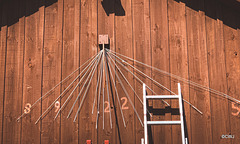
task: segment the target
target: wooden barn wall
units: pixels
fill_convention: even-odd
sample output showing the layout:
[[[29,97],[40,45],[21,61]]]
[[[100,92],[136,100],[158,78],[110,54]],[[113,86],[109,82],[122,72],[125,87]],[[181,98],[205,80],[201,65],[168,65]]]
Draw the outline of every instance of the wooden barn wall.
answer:
[[[190,80],[232,96],[240,100],[240,11],[240,7],[228,5],[218,0],[11,0],[0,3],[0,130],[0,143],[5,144],[28,143],[41,144],[54,143],[74,143],[84,144],[88,139],[100,144],[109,139],[111,144],[139,144],[143,134],[143,129],[129,102],[127,104],[128,109],[123,111],[126,123],[126,129],[122,121],[116,94],[111,99],[116,101],[111,106],[116,114],[112,116],[114,128],[110,129],[109,113],[105,114],[105,126],[103,131],[103,118],[100,114],[98,129],[96,129],[96,112],[91,114],[97,80],[97,76],[94,76],[88,95],[80,112],[77,121],[73,123],[74,115],[67,119],[68,112],[75,101],[71,100],[58,117],[54,120],[56,112],[55,107],[35,126],[35,122],[38,118],[70,83],[70,81],[63,83],[48,97],[40,101],[32,111],[18,122],[16,120],[22,114],[27,103],[33,104],[34,102],[100,50],[98,43],[98,34],[108,34],[110,39],[110,49],[160,69]],[[240,142],[240,106],[219,96],[183,83],[182,88],[183,98],[194,105],[203,112],[202,116],[185,102],[184,106],[188,140],[190,144],[236,144]],[[151,126],[152,136],[149,141],[154,144],[163,143],[179,144],[181,140],[180,126],[169,126]],[[136,67],[176,93],[178,81],[160,74],[148,68]],[[142,87],[136,79],[128,72],[121,69],[126,77],[133,86],[139,96],[142,96]],[[143,81],[149,85],[159,94],[168,94],[170,93],[154,85],[152,81],[142,77],[139,73],[131,69]],[[143,119],[142,106],[129,87],[126,87],[141,118]],[[168,112],[163,114],[153,116],[153,120],[170,120],[178,119],[179,117]],[[149,105],[153,108],[163,108],[162,102],[154,101],[149,101]],[[172,109],[179,107],[177,101],[167,100],[171,105]],[[117,85],[119,95],[124,96],[124,91]],[[234,138],[221,138],[222,135],[234,135]],[[62,105],[67,97],[58,100]],[[77,97],[77,93],[73,93],[73,97]],[[79,99],[75,105],[81,104]],[[73,113],[78,110],[75,106]]]

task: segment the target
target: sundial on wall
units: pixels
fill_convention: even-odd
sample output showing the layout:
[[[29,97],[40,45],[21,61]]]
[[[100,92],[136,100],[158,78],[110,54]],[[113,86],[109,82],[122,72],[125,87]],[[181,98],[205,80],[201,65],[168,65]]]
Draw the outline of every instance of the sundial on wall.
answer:
[[[104,130],[104,124],[108,122],[110,123],[110,127],[112,128],[112,116],[114,112],[111,107],[114,101],[118,103],[119,107],[118,107],[121,113],[120,118],[125,128],[126,124],[124,116],[124,110],[128,110],[130,106],[136,115],[141,125],[143,126],[142,118],[138,115],[143,111],[137,111],[132,100],[126,87],[130,88],[138,102],[143,105],[142,96],[135,92],[134,86],[130,84],[129,79],[127,79],[123,72],[123,70],[131,74],[136,81],[138,85],[143,85],[144,82],[135,73],[137,73],[143,77],[150,80],[153,84],[173,94],[176,94],[169,89],[163,85],[159,82],[155,80],[150,76],[139,69],[139,66],[148,69],[152,69],[152,71],[179,81],[183,84],[188,84],[194,87],[204,90],[208,91],[217,95],[228,99],[236,103],[240,103],[240,101],[228,95],[188,80],[167,72],[148,65],[121,54],[113,51],[104,47],[109,43],[108,35],[99,35],[99,43],[102,48],[98,53],[89,59],[83,64],[46,93],[41,96],[36,102],[32,103],[25,103],[24,113],[16,120],[20,121],[23,116],[30,114],[38,102],[44,102],[45,97],[50,97],[56,88],[66,81],[70,81],[70,83],[53,102],[49,104],[48,108],[41,114],[34,124],[38,124],[39,121],[45,117],[46,117],[49,111],[55,111],[56,114],[54,119],[56,119],[70,101],[75,101],[68,112],[67,119],[73,115],[74,119],[73,118],[74,123],[79,115],[80,117],[79,113],[84,105],[86,97],[93,97],[94,100],[92,104],[92,108],[91,113],[96,115],[96,128],[98,128],[99,120],[99,116],[102,115],[103,119],[102,125]],[[93,81],[93,76],[97,76],[97,83],[95,88],[95,92],[93,95],[89,95],[88,92],[90,86]],[[187,101],[185,99],[184,101],[201,114],[203,114],[199,109]],[[150,86],[146,85],[146,87],[150,93],[157,94]],[[124,96],[118,93],[119,89],[122,89],[124,93]],[[162,99],[163,104],[169,106],[171,105]],[[105,113],[109,113],[109,119],[105,119]],[[77,112],[73,113],[74,107],[77,107]],[[60,101],[63,97],[67,97],[65,101]],[[113,96],[114,92],[116,95],[116,100]],[[148,110],[148,112],[151,117],[151,113]],[[75,91],[80,88],[79,92]],[[74,93],[78,93],[75,97]],[[100,109],[102,109],[102,113],[100,113]],[[75,73],[77,76],[73,77]],[[80,100],[79,104],[76,103]]]

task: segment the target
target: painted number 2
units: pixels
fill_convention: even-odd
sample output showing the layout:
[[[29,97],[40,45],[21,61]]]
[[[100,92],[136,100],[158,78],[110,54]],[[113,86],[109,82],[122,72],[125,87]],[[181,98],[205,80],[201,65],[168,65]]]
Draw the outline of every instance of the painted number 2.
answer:
[[[236,110],[238,111],[234,113],[233,111],[232,114],[234,116],[239,116],[240,110],[240,109],[237,105],[236,107],[234,103],[232,103],[232,109]]]
[[[122,110],[126,110],[130,108],[127,106],[125,105],[127,105],[127,101],[128,101],[126,97],[122,97],[121,99],[123,102],[122,107],[121,105]],[[104,110],[104,112],[110,112],[110,105],[108,101],[106,101],[103,103],[107,105],[106,106]]]
[[[122,109],[125,110],[129,109],[130,108],[126,106],[127,102],[127,98],[125,97],[123,97],[120,99],[124,101],[122,105]]]
[[[110,106],[109,102],[105,101],[105,104],[107,104],[106,109],[105,107],[104,112],[110,112]]]

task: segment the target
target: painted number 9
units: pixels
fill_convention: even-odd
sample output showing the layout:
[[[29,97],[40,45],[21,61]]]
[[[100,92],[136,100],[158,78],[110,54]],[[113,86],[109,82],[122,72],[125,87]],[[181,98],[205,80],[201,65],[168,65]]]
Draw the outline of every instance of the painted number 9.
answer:
[[[55,106],[56,110],[54,111],[57,112],[59,110],[60,106],[60,102],[58,101],[56,101]]]

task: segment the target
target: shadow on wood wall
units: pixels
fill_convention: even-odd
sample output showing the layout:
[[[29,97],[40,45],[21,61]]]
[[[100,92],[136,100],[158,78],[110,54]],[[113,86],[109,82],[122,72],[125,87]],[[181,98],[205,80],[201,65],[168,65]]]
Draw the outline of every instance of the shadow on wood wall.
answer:
[[[116,1],[110,0],[103,0],[101,3],[103,8],[108,16],[110,15],[108,14],[113,14],[114,12],[115,16],[125,16],[125,11],[122,5],[120,0],[114,0]],[[114,7],[111,6],[114,5]]]
[[[40,7],[44,6],[47,7],[57,2],[59,0],[3,0],[1,1],[0,2],[0,14],[3,15],[0,22],[0,28],[5,25],[10,26],[14,24],[22,17],[31,15],[38,11]],[[235,29],[240,28],[238,24],[228,20],[226,21],[222,15],[226,12],[231,13],[231,15],[235,15],[235,17],[240,17],[240,3],[235,0],[205,0],[204,2],[204,6],[203,4],[199,4],[195,1],[187,0],[176,0],[174,1],[181,2],[182,2],[186,4],[186,6],[197,11],[201,11],[205,12],[206,16],[210,17],[217,20],[217,19],[222,20],[224,24]],[[125,11],[123,7],[122,8],[121,0],[102,0],[101,4],[106,13],[106,15],[114,14],[117,16],[123,16],[125,15]],[[35,6],[32,7],[32,9],[26,12],[25,8],[28,1],[35,1]],[[14,13],[13,9],[14,5],[13,3],[18,3],[19,7],[17,7],[19,13]],[[220,15],[216,14],[216,10],[219,4],[220,6],[221,4],[220,10],[221,8],[221,13]],[[114,2],[114,7],[111,7],[113,2]]]
[[[176,0],[174,1],[185,3],[187,7],[188,7],[196,11],[201,11],[205,12],[205,15],[216,20],[218,19],[219,20],[223,21],[224,24],[232,28],[236,29],[240,28],[240,26],[236,20],[236,22],[229,20],[237,17],[240,18],[240,2],[239,2],[235,0],[205,0],[204,2],[192,0]],[[231,16],[228,15],[230,14]]]
[[[0,15],[5,15],[1,17],[0,18],[0,30],[2,26],[10,26],[18,22],[20,18],[24,16],[26,17],[31,15],[38,11],[40,7],[44,6],[47,7],[59,1],[57,0],[4,0],[0,1]],[[123,16],[125,15],[125,11],[123,7],[122,8],[121,0],[103,0],[101,3],[103,8],[108,16],[110,15],[108,14],[114,14],[117,16]],[[26,10],[26,6],[29,2],[30,1],[34,1],[34,6],[32,6],[27,12]],[[17,9],[18,13],[14,13],[13,9],[15,9],[14,4],[14,3],[18,5]],[[114,2],[114,7],[112,7],[112,6]]]
[[[38,11],[40,7],[44,6],[46,7],[50,6],[58,1],[59,0],[6,0],[2,0],[0,4],[0,14],[2,17],[0,16],[0,28],[3,26],[10,26],[18,22],[20,18],[25,16],[26,17],[31,15]],[[32,1],[34,1],[34,6],[31,6],[31,9],[28,9],[28,11],[26,11],[26,7],[29,2],[31,1],[31,5],[33,3]],[[17,2],[17,6],[16,8],[16,4]],[[18,11],[18,13],[15,12]]]

